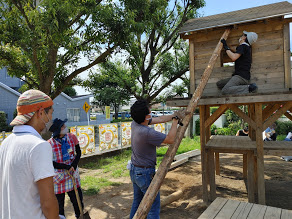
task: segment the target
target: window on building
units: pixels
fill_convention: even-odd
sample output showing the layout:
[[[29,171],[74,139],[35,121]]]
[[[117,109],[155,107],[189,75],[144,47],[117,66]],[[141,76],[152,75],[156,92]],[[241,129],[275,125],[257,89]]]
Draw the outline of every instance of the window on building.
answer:
[[[67,116],[68,122],[79,122],[80,120],[80,109],[78,108],[67,108]]]

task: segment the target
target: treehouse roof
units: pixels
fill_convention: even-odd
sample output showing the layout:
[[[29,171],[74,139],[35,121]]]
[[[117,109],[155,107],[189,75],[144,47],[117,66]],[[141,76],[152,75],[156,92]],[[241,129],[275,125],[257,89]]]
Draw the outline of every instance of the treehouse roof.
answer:
[[[180,34],[213,28],[215,28],[244,23],[256,21],[271,18],[278,17],[290,14],[292,14],[292,4],[286,1],[262,6],[256,7],[240,10],[219,14],[210,16],[197,18],[188,20],[180,30],[179,33]]]

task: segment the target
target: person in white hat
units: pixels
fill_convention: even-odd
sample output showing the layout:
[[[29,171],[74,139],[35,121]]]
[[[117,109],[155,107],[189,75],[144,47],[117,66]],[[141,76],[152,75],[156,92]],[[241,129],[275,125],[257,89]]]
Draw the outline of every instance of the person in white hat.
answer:
[[[42,92],[37,90],[29,90],[20,95],[17,104],[17,115],[11,123],[14,127],[12,132],[2,143],[0,147],[0,218],[5,219],[21,219],[25,218],[34,219],[59,219],[58,212],[59,212],[58,203],[54,193],[53,181],[54,171],[52,160],[52,149],[50,144],[41,137],[41,133],[49,130],[51,124],[53,109],[53,102],[51,98]]]
[[[244,31],[242,35],[239,39],[239,46],[237,46],[235,52],[231,51],[227,44],[225,39],[221,40],[224,49],[225,49],[227,54],[231,60],[235,62],[235,73],[229,78],[223,79],[217,82],[217,87],[222,90],[222,94],[243,94],[252,93],[256,92],[258,88],[255,83],[250,83],[250,72],[252,59],[251,56],[251,45],[257,41],[258,37],[257,33]]]

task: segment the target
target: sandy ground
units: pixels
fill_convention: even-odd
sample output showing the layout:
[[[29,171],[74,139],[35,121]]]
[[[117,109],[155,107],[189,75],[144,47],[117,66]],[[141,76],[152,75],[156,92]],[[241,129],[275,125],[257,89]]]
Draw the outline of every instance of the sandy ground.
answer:
[[[192,159],[183,165],[169,172],[166,177],[161,188],[161,198],[167,196],[180,189],[183,190],[183,197],[180,199],[166,206],[161,209],[161,219],[180,218],[189,218],[196,219],[207,207],[202,201],[201,171],[200,156]],[[133,192],[131,182],[129,178],[112,179],[123,184],[103,189],[97,195],[84,197],[85,208],[89,213],[92,219],[117,218],[122,218],[128,215],[131,208]],[[266,156],[265,161],[266,205],[292,210],[292,162],[286,162],[275,156]],[[246,184],[242,177],[242,155],[220,154],[221,172],[220,176],[216,176],[216,190],[217,196],[244,201],[247,201],[247,195]],[[75,218],[72,206],[67,197],[66,202],[65,212],[68,219]],[[84,170],[84,174],[96,174],[96,172]]]

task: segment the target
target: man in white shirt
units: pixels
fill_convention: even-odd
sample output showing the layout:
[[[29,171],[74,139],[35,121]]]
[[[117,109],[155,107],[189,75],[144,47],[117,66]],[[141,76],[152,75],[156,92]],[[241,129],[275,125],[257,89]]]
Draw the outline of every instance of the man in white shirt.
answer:
[[[54,193],[53,184],[54,169],[52,162],[52,150],[50,145],[47,141],[43,140],[40,134],[43,131],[48,131],[51,123],[53,110],[52,106],[53,102],[50,97],[38,90],[28,90],[19,97],[17,104],[17,115],[10,125],[14,126],[12,133],[2,143],[0,147],[0,217],[4,219],[21,219],[25,218],[34,219],[59,219],[58,212],[58,203]]]

